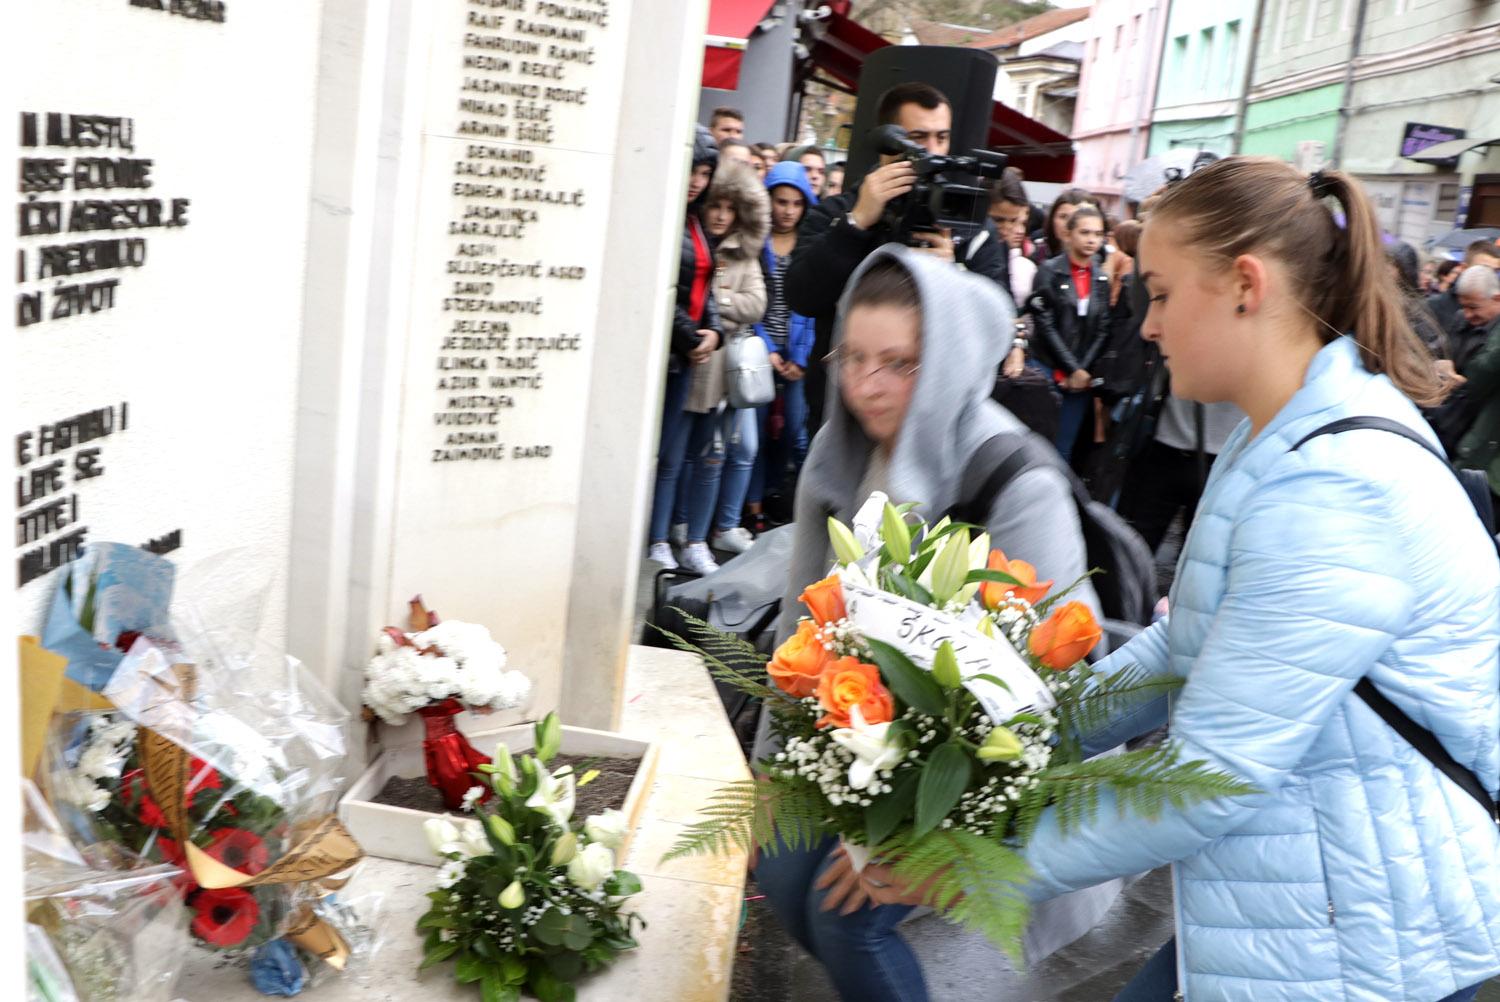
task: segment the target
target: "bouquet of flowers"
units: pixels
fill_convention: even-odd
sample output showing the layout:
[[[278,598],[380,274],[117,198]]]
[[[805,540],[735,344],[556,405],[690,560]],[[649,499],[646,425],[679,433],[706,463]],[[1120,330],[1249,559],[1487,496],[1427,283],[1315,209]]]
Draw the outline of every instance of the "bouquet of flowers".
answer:
[[[468,799],[479,817],[455,821],[444,817],[427,821],[426,830],[435,852],[447,860],[438,872],[436,889],[428,894],[433,904],[416,926],[425,936],[423,969],[453,959],[458,981],[480,984],[485,1002],[516,1002],[524,990],[543,1002],[572,1002],[576,978],[609,965],[620,952],[636,947],[633,928],[644,919],[620,909],[624,900],[642,889],[636,875],[616,868],[616,853],[625,839],[626,825],[619,811],[606,811],[578,825],[572,819],[576,787],[589,783],[596,773],[574,776],[570,765],[549,772],[546,764],[558,751],[562,734],[557,716],[551,714],[535,725],[535,752],[513,759],[504,743],[497,747],[494,760],[477,770],[493,798],[481,803],[478,786]]]
[[[447,808],[455,810],[463,806],[462,797],[472,784],[469,775],[480,765],[489,762],[457,731],[453,718],[466,708],[486,712],[520,706],[530,697],[531,682],[522,672],[506,669],[506,652],[483,625],[453,621],[441,622],[435,612],[428,611],[419,596],[411,600],[409,632],[388,626],[377,640],[377,652],[366,669],[363,703],[378,717],[391,725],[402,725],[412,711],[420,714],[426,730],[424,747],[429,783],[441,791]]]
[[[137,636],[100,692],[116,709],[61,713],[52,722],[43,784],[74,840],[90,859],[107,857],[115,849],[180,868],[172,884],[188,909],[191,933],[200,944],[220,950],[253,947],[285,935],[338,968],[348,959],[348,944],[315,916],[325,897],[325,882],[351,868],[361,856],[359,847],[332,815],[343,780],[347,712],[293,660],[243,637],[209,631],[185,630],[178,624],[175,640]]]
[[[1103,634],[1087,605],[1066,598],[1079,583],[1057,591],[1028,564],[993,549],[978,528],[944,519],[930,527],[876,493],[861,509],[852,529],[830,518],[829,530],[838,565],[829,577],[808,587],[800,598],[812,614],[769,660],[739,640],[689,618],[698,645],[672,635],[675,645],[701,654],[716,677],[766,701],[782,751],[758,765],[759,778],[723,787],[667,857],[742,848],[814,847],[830,836],[841,839],[856,869],[873,855],[891,865],[897,882],[951,919],[984,934],[1014,955],[1029,912],[1020,888],[1028,874],[1020,849],[1046,809],[1055,807],[1065,831],[1093,814],[1104,791],[1113,791],[1120,806],[1151,814],[1167,805],[1253,792],[1235,780],[1195,762],[1180,762],[1171,744],[1086,761],[1080,739],[1118,714],[1179,684],[1130,669],[1105,677],[1083,662]]]

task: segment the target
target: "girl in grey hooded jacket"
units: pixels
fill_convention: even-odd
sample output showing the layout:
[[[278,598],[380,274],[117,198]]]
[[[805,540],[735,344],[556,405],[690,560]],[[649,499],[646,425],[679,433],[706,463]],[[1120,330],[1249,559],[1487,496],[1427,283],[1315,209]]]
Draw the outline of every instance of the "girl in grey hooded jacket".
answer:
[[[862,282],[891,282],[891,266],[906,273],[918,301],[921,350],[906,411],[893,438],[879,445],[845,403],[841,383],[875,376],[830,364],[827,417],[810,450],[795,497],[796,536],[779,634],[787,637],[806,611],[797,599],[804,587],[826,576],[834,560],[825,528],[830,514],[848,522],[872,490],[884,490],[894,502],[917,502],[922,516],[934,522],[959,502],[965,469],[980,446],[996,434],[1024,432],[1022,423],[989,398],[996,372],[1008,345],[1014,310],[997,285],[903,246],[891,243],[871,254],[853,275],[841,299],[833,340],[837,360],[852,300],[859,298]],[[848,915],[822,910],[826,893],[818,884],[846,875],[849,865],[841,850],[831,843],[811,852],[782,851],[759,861],[755,877],[784,926],[827,970],[843,998],[863,1002],[926,1000],[920,962],[894,929],[914,910],[911,904],[866,905]],[[1040,579],[1074,582],[1088,570],[1084,542],[1071,488],[1059,470],[1042,467],[1019,473],[990,504],[986,526],[995,547],[1035,565]],[[1087,931],[1113,901],[1120,884],[1110,883],[1044,904],[1035,914],[1025,947],[1035,961]],[[1093,589],[1085,584],[1073,595],[1099,611]],[[756,758],[773,751],[763,721]]]

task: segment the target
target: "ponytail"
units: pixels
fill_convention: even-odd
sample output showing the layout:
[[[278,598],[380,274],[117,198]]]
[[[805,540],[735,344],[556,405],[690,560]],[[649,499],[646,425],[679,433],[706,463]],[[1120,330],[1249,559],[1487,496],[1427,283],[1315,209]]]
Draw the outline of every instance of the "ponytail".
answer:
[[[1417,405],[1439,403],[1445,393],[1427,349],[1413,331],[1395,284],[1390,278],[1374,208],[1355,181],[1342,171],[1326,171],[1306,178],[1289,165],[1273,158],[1232,156],[1200,169],[1162,194],[1152,214],[1153,222],[1170,216],[1179,242],[1226,265],[1243,253],[1273,256],[1287,266],[1297,303],[1317,321],[1324,342],[1348,333],[1358,345],[1363,366],[1370,372],[1383,373]],[[1324,201],[1331,198],[1337,203],[1343,218],[1342,226]]]
[[[1354,179],[1342,171],[1316,172],[1307,183],[1315,199],[1330,197],[1340,205],[1344,216],[1343,238],[1335,244],[1333,287],[1325,289],[1323,299],[1313,311],[1336,330],[1351,332],[1359,348],[1366,370],[1383,373],[1416,404],[1431,405],[1441,401],[1445,391],[1435,372],[1431,355],[1412,328],[1397,285],[1388,275],[1389,263],[1383,248],[1379,223],[1372,204]]]

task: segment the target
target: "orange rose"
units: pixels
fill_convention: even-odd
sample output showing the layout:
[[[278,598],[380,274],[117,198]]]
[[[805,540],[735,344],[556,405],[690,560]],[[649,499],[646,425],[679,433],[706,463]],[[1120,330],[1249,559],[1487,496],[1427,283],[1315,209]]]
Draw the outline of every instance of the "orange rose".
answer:
[[[815,621],[820,625],[827,625],[845,618],[846,612],[840,580],[835,574],[830,576],[806,588],[799,598],[806,605]]]
[[[846,655],[825,668],[815,693],[826,712],[816,726],[850,727],[850,708],[858,706],[867,725],[892,721],[894,709],[891,693],[882,684],[878,668]]]
[[[1088,606],[1077,600],[1062,605],[1029,634],[1030,652],[1048,667],[1060,671],[1067,670],[1080,661],[1096,646],[1102,635],[1102,631]]]
[[[985,582],[981,588],[981,599],[986,608],[997,609],[1010,594],[1034,605],[1042,599],[1053,584],[1052,580],[1038,583],[1036,569],[1027,562],[1019,560],[1009,560],[1001,550],[991,550],[987,569],[1001,571],[1023,583],[1019,586],[993,582]]]
[[[780,646],[767,667],[768,673],[779,688],[796,698],[803,698],[814,694],[824,670],[832,661],[832,655],[817,637],[818,626],[810,620],[804,620],[799,624],[797,632]]]

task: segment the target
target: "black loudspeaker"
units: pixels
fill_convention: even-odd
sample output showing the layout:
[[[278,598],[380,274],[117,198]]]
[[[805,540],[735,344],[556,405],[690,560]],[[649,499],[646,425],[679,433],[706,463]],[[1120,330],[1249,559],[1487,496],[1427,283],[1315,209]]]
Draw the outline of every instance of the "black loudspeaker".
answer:
[[[953,109],[953,127],[950,154],[965,155],[986,145],[993,106],[998,61],[994,55],[982,50],[942,46],[892,46],[883,47],[865,57],[860,75],[845,178],[845,191],[850,189],[880,162],[869,135],[878,126],[877,111],[881,96],[897,83],[924,82],[943,92]]]

